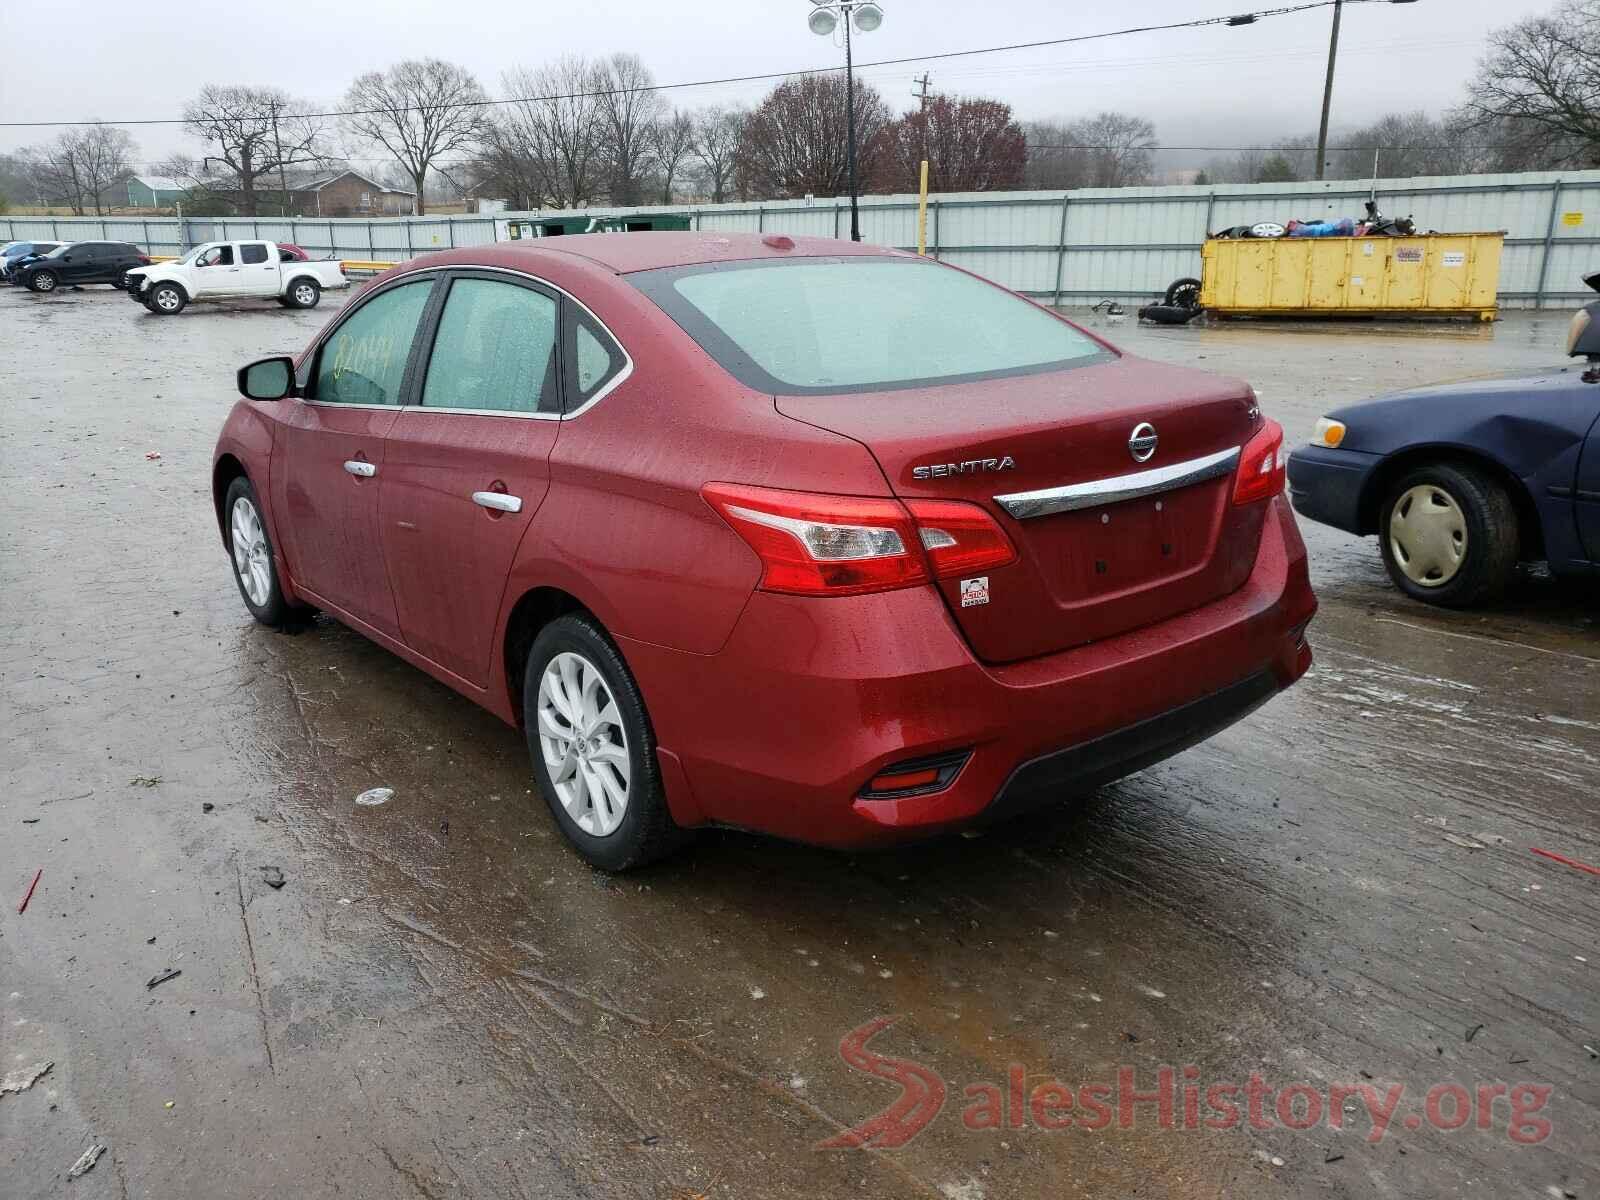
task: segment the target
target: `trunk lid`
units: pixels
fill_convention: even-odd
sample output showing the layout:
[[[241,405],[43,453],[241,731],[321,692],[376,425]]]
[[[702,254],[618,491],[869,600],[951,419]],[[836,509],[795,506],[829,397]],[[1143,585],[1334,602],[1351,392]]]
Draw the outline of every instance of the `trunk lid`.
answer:
[[[982,505],[1000,524],[1018,550],[1018,562],[989,572],[984,590],[955,579],[938,584],[973,651],[986,662],[1008,662],[1057,651],[1133,630],[1206,604],[1242,586],[1254,565],[1266,504],[1231,504],[1235,463],[1226,454],[1243,446],[1262,422],[1253,392],[1242,381],[1126,357],[1099,365],[977,382],[854,394],[776,397],[783,414],[855,439],[872,451],[896,495],[905,498],[959,499]],[[1163,482],[1145,473],[1208,462],[1198,481],[1154,493],[1116,500],[1111,493],[1120,485]],[[1042,505],[996,499],[1087,484],[1068,498],[1051,497],[1037,516],[1025,513]],[[1136,427],[1149,423],[1158,437],[1154,453],[1138,462],[1129,446]]]

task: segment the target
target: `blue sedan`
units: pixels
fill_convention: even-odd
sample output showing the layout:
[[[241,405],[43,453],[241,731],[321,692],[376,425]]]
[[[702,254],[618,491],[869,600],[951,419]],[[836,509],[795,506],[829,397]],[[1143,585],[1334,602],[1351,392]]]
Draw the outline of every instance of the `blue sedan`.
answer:
[[[1396,586],[1414,598],[1438,605],[1465,607],[1499,597],[1520,561],[1547,561],[1554,574],[1600,575],[1600,301],[1575,315],[1568,344],[1568,356],[1586,358],[1587,363],[1527,376],[1422,388],[1334,410],[1319,421],[1313,442],[1289,455],[1288,478],[1293,506],[1302,516],[1359,535],[1377,535],[1384,563]],[[1584,280],[1600,293],[1600,271]]]

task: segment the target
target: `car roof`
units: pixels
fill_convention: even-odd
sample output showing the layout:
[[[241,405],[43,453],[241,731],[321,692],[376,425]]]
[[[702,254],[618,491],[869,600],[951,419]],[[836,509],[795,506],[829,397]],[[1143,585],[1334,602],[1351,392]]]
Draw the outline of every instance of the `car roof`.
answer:
[[[828,256],[902,255],[906,252],[873,245],[833,239],[753,233],[644,231],[625,233],[600,233],[556,236],[497,243],[476,248],[473,256],[485,264],[515,268],[548,253],[578,256],[620,274],[722,261]]]

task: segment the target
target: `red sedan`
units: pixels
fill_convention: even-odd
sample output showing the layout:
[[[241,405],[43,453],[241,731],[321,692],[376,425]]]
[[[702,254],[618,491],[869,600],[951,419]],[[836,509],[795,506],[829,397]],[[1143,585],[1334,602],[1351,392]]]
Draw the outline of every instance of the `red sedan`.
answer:
[[[310,607],[331,614],[526,732],[538,785],[562,831],[592,864],[620,870],[666,853],[695,825],[733,825],[840,848],[882,843],[1009,815],[1101,784],[1180,751],[1241,718],[1308,669],[1307,626],[1315,610],[1303,544],[1285,497],[1282,434],[1243,382],[1131,358],[1044,308],[967,273],[904,253],[825,239],[663,233],[583,236],[457,250],[419,258],[370,282],[296,360],[275,357],[247,366],[214,459],[215,506],[246,606],[268,625]]]

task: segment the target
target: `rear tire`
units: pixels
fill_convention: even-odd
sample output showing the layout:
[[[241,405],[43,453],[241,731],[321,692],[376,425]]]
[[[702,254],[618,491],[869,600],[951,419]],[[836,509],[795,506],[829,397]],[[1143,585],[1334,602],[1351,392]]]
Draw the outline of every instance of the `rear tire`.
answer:
[[[639,690],[624,660],[598,622],[586,614],[567,614],[544,626],[528,652],[523,691],[525,727],[536,781],[558,826],[580,855],[599,870],[618,872],[641,866],[674,851],[686,837],[670,816],[660,775],[654,736]]]
[[[147,305],[155,314],[168,316],[180,314],[189,302],[182,289],[171,283],[160,283],[151,288]]]
[[[1394,482],[1384,500],[1379,523],[1380,548],[1385,566],[1396,587],[1417,600],[1444,607],[1465,608],[1500,598],[1509,584],[1520,556],[1520,528],[1516,509],[1504,485],[1473,467],[1436,463],[1413,469]]]
[[[297,279],[290,286],[287,298],[290,306],[299,309],[314,309],[320,301],[321,293],[320,287],[315,281],[308,279]]]

